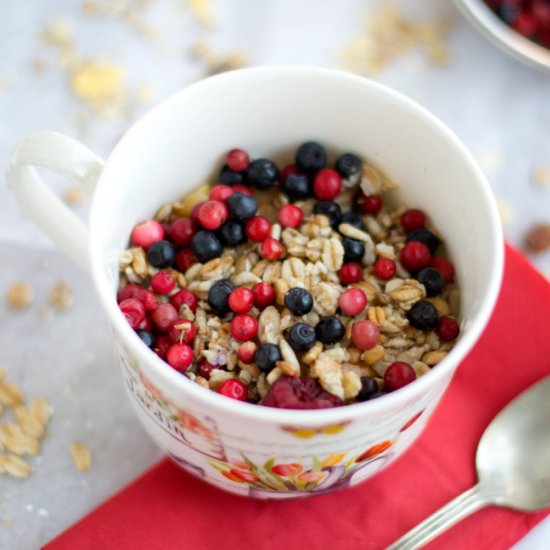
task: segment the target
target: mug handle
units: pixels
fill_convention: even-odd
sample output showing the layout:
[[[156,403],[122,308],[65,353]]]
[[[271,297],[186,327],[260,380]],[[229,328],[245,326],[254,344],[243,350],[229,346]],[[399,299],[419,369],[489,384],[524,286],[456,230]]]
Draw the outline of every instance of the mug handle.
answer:
[[[65,177],[72,182],[81,184],[87,193],[92,192],[104,166],[104,161],[79,142],[62,134],[48,131],[39,131],[31,134],[24,138],[12,153],[6,172],[8,186],[26,215],[70,257],[85,270],[90,271],[89,260],[88,233],[86,224],[50,190],[37,172],[35,166],[47,168]]]

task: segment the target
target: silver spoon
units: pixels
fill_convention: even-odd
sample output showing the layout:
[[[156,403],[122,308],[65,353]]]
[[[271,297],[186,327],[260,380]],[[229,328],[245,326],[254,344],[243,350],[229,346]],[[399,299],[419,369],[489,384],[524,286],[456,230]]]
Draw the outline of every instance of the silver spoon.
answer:
[[[550,506],[550,375],[526,390],[499,412],[486,429],[478,445],[476,456],[476,466],[479,482],[451,501],[391,545],[387,550],[411,550],[420,548],[469,515],[488,505],[498,505],[522,511],[533,511]]]

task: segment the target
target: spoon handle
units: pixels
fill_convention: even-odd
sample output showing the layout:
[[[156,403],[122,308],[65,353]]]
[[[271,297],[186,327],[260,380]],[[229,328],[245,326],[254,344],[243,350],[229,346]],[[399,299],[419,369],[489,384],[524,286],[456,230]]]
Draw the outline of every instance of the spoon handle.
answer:
[[[448,503],[411,530],[398,540],[387,548],[387,550],[416,550],[432,540],[449,528],[463,519],[490,503],[490,499],[479,483],[467,490]]]

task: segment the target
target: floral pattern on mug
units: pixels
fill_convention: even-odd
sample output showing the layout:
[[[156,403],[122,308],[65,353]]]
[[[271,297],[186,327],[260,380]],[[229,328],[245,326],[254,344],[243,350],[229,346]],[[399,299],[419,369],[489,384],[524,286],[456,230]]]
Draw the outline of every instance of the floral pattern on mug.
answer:
[[[328,435],[334,435],[343,431],[352,421],[344,421],[336,424],[314,427],[282,426],[282,429],[295,437],[305,439],[311,438],[317,435],[323,434]]]

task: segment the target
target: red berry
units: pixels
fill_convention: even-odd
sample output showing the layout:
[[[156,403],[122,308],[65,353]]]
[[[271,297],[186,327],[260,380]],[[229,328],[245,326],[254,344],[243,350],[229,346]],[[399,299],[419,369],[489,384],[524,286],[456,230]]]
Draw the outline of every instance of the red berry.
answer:
[[[254,242],[261,242],[266,239],[269,235],[271,231],[271,224],[269,220],[264,216],[258,215],[254,216],[247,221],[245,225],[245,231],[248,239]]]
[[[386,370],[384,376],[384,385],[386,390],[390,391],[394,391],[412,382],[416,379],[416,374],[412,366],[404,362],[395,362],[390,364]]]
[[[172,323],[168,333],[174,342],[182,342],[190,344],[194,341],[196,334],[196,327],[191,321],[187,320],[178,319]]]
[[[184,272],[188,270],[191,266],[198,262],[193,253],[191,248],[185,247],[187,248],[183,248],[177,252],[175,260],[176,266],[179,271]]]
[[[302,222],[304,214],[301,208],[293,204],[288,204],[281,208],[278,214],[278,219],[280,223],[283,227],[296,228],[300,226]]]
[[[151,220],[147,220],[136,225],[133,229],[131,235],[131,240],[135,245],[143,248],[146,250],[154,243],[164,239],[165,232],[162,226],[157,221]]]
[[[352,326],[351,337],[354,344],[358,349],[365,350],[371,349],[378,344],[380,337],[378,326],[370,321],[365,320],[354,322]]]
[[[247,152],[241,149],[232,149],[227,155],[226,160],[228,167],[232,170],[236,172],[241,172],[245,170],[248,166],[250,162],[249,156]]]
[[[407,234],[417,229],[424,228],[426,223],[426,218],[425,213],[418,209],[409,209],[401,215],[400,221],[403,229]]]
[[[238,358],[242,363],[246,364],[250,364],[254,362],[256,352],[257,348],[256,344],[250,341],[241,344],[241,345],[238,349],[237,354]]]
[[[174,307],[174,306],[169,303],[163,303],[158,306],[151,314],[152,320],[157,329],[161,331],[166,331],[170,329],[174,321],[178,320],[178,313]]]
[[[282,168],[281,173],[281,181],[284,182],[288,176],[292,175],[296,175],[300,173],[300,171],[299,167],[295,164],[289,164]]]
[[[227,397],[235,399],[241,401],[246,401],[248,393],[247,389],[244,383],[236,379],[228,379],[223,382],[218,389],[218,393]]]
[[[315,196],[320,200],[334,200],[339,194],[342,188],[342,181],[340,176],[336,170],[328,168],[324,168],[317,173],[314,180],[313,188]]]
[[[166,351],[166,359],[169,365],[178,371],[182,372],[186,371],[193,361],[193,352],[189,345],[182,343],[175,343]]]
[[[453,265],[450,261],[445,258],[436,256],[431,259],[429,266],[437,270],[441,275],[443,279],[445,284],[449,283],[453,280],[454,276],[454,269]]]
[[[202,206],[207,201],[205,201],[197,203],[192,209],[191,214],[191,219],[195,220],[197,223],[199,220],[199,213],[200,209]]]
[[[196,221],[189,218],[181,218],[174,221],[171,227],[170,239],[176,246],[190,246],[192,238],[196,231]]]
[[[254,284],[251,290],[254,297],[254,303],[257,307],[261,309],[273,303],[275,299],[275,290],[271,285],[261,282]]]
[[[536,33],[539,26],[539,22],[533,13],[528,12],[524,12],[519,14],[517,18],[513,21],[512,26],[514,30],[527,37],[533,37]]]
[[[340,280],[341,284],[344,286],[358,282],[361,280],[362,273],[362,269],[359,263],[353,262],[349,262],[342,266],[338,273]]]
[[[143,320],[137,327],[138,330],[141,330],[152,331],[153,327],[152,321],[151,321],[150,317],[146,315]]]
[[[193,292],[186,289],[182,289],[172,296],[170,298],[170,304],[173,305],[176,310],[179,311],[181,306],[185,303],[193,313],[196,311],[198,304],[198,298]]]
[[[156,296],[151,290],[140,288],[140,292],[137,293],[135,297],[144,305],[145,311],[149,312],[155,309],[158,305],[158,301]]]
[[[260,253],[263,258],[270,260],[278,260],[283,255],[284,251],[283,245],[277,240],[271,237],[267,237],[260,245]]]
[[[247,314],[238,314],[231,320],[230,332],[233,338],[242,342],[254,339],[257,335],[258,329],[258,323],[257,319]]]
[[[172,226],[170,223],[164,222],[160,224],[161,225],[165,233],[165,239],[170,239],[171,237]]]
[[[198,374],[202,377],[208,380],[210,378],[211,372],[211,371],[215,369],[220,369],[221,371],[224,367],[216,367],[209,363],[204,359],[201,363],[198,370]]]
[[[395,275],[396,271],[396,265],[394,261],[390,259],[384,258],[379,258],[376,262],[374,266],[374,272],[377,277],[383,280],[389,280]]]
[[[236,192],[243,194],[247,196],[253,196],[253,194],[252,190],[248,187],[242,184],[238,184],[232,187],[232,188],[235,194]]]
[[[400,261],[403,267],[410,272],[414,273],[429,265],[431,258],[430,252],[427,246],[422,243],[415,241],[406,243],[400,254]]]
[[[238,287],[231,292],[228,299],[228,302],[230,309],[236,313],[247,313],[251,309],[254,304],[254,296],[251,290],[247,288],[243,287]]]
[[[172,345],[173,343],[170,337],[166,334],[160,334],[155,337],[154,350],[162,359],[166,359],[166,354],[168,350]]]
[[[151,284],[153,291],[158,294],[165,295],[169,294],[174,288],[176,283],[174,277],[169,273],[164,271],[160,271],[154,275],[151,280]]]
[[[436,331],[436,332],[440,339],[447,342],[452,341],[456,339],[460,331],[457,321],[448,316],[444,316],[440,318]]]
[[[293,409],[317,409],[335,407],[343,405],[342,400],[338,397],[323,390],[318,381],[312,378],[298,377],[283,375],[276,380],[270,387],[268,392],[262,401],[262,405],[271,407]]]
[[[229,212],[227,206],[223,202],[215,200],[208,200],[199,208],[198,215],[199,222],[203,228],[213,231],[217,229],[229,218]]]
[[[365,294],[361,289],[355,288],[350,288],[342,293],[339,297],[338,304],[344,314],[350,317],[356,316],[363,311],[367,304],[367,298]]]
[[[210,192],[209,195],[210,200],[215,200],[220,201],[225,203],[230,196],[234,193],[234,189],[232,187],[222,184],[218,184],[213,187]]]
[[[382,200],[380,195],[366,195],[359,189],[356,194],[354,198],[354,210],[361,214],[374,216],[378,214],[382,207]]]
[[[128,298],[119,303],[119,307],[125,318],[131,327],[133,329],[137,329],[140,324],[145,318],[145,309],[142,303],[138,299],[134,298]]]
[[[137,295],[143,290],[142,287],[136,284],[129,284],[118,290],[117,297],[117,302],[119,303],[127,299],[132,298],[137,298]]]

